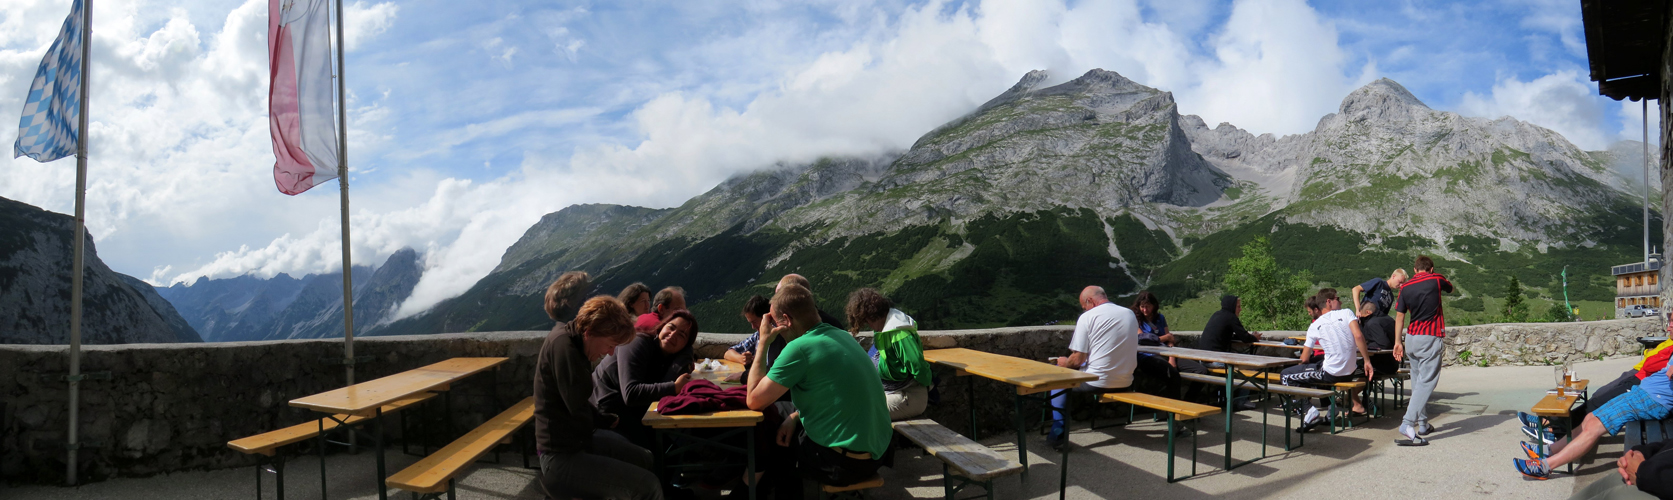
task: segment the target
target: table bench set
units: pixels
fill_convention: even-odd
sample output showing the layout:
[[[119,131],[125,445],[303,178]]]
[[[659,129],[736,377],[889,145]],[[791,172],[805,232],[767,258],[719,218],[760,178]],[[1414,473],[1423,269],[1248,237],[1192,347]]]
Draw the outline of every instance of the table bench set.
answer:
[[[269,472],[276,474],[276,495],[283,499],[283,459],[278,452],[281,447],[310,440],[317,440],[321,472],[320,477],[322,498],[327,498],[325,453],[330,435],[360,433],[370,438],[375,456],[379,499],[388,499],[388,488],[392,486],[408,491],[421,498],[454,497],[454,478],[499,445],[510,443],[513,435],[532,421],[533,397],[526,398],[431,454],[424,445],[424,458],[391,476],[386,476],[384,417],[436,399],[442,401],[441,415],[452,437],[451,386],[473,375],[494,369],[509,359],[502,357],[454,358],[419,368],[290,401],[289,405],[324,413],[323,418],[229,442],[228,446],[238,451],[262,457],[262,465],[257,468],[257,499],[261,497],[261,476]],[[407,433],[403,432],[403,450],[408,443]]]

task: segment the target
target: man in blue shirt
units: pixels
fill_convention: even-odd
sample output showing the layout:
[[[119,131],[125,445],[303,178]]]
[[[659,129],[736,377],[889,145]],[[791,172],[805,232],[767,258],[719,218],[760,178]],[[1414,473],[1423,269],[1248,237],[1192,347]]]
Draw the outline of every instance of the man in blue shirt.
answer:
[[[1375,304],[1377,308],[1373,316],[1387,316],[1394,304],[1395,292],[1409,277],[1403,269],[1395,269],[1387,280],[1379,278],[1373,278],[1362,284],[1355,286],[1352,290],[1353,305],[1352,309],[1358,310],[1361,304],[1362,296],[1365,301]]]

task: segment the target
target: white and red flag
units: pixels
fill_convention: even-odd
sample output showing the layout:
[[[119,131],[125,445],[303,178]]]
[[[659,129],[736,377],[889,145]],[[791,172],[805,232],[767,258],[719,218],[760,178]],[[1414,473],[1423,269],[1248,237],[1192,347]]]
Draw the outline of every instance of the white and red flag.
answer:
[[[268,40],[270,68],[269,121],[275,156],[274,175],[277,188],[284,194],[295,195],[337,177],[339,161],[338,138],[333,116],[332,74],[328,0],[270,0]]]

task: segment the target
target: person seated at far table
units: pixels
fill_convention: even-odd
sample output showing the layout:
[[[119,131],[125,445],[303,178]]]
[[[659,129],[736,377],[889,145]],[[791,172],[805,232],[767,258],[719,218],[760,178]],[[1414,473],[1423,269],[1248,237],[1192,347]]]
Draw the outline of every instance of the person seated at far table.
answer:
[[[824,485],[846,486],[874,478],[893,435],[880,379],[868,356],[848,332],[820,321],[812,293],[797,284],[781,285],[770,302],[770,312],[763,321],[761,342],[769,343],[781,336],[789,340],[783,352],[770,364],[762,357],[757,357],[750,367],[746,403],[752,410],[764,410],[789,392],[798,412],[785,420],[777,436],[777,444],[796,448],[795,459],[767,461],[766,487],[773,489],[773,498],[798,500],[804,493],[799,480],[805,478]]]
[[[1219,352],[1233,352],[1232,343],[1252,343],[1260,340],[1259,332],[1252,332],[1246,329],[1239,318],[1241,311],[1241,301],[1239,297],[1227,294],[1221,297],[1221,309],[1212,314],[1205,326],[1196,344],[1196,349]],[[1180,360],[1180,371],[1192,373],[1209,373],[1207,368],[1221,368],[1220,364],[1185,363],[1191,360]]]
[[[1096,394],[1131,391],[1134,380],[1133,374],[1138,364],[1137,357],[1138,319],[1131,310],[1110,302],[1103,288],[1089,285],[1080,293],[1079,300],[1084,312],[1078,317],[1069,346],[1070,354],[1056,359],[1057,366],[1080,370],[1100,378],[1080,384],[1071,390],[1052,391],[1051,405],[1057,408],[1066,408],[1070,392]],[[1046,442],[1055,449],[1061,449],[1068,444],[1067,418],[1062,411],[1053,410],[1051,428]]]
[[[636,282],[624,288],[617,297],[628,309],[631,315],[636,319],[640,316],[651,312],[652,294],[650,289],[642,283]]]
[[[648,313],[638,316],[634,326],[636,332],[646,334],[655,335],[658,327],[669,312],[686,309],[686,302],[684,296],[683,288],[676,286],[669,286],[657,292],[652,302],[652,310]]]
[[[759,331],[762,318],[768,313],[770,306],[767,299],[759,295],[753,295],[746,302],[740,314],[751,325],[751,333],[743,340],[729,348],[723,355],[724,359],[738,363],[747,367],[751,364],[758,350]],[[775,346],[780,351],[783,346]]]
[[[1141,392],[1152,393],[1172,399],[1181,398],[1180,390],[1182,383],[1175,359],[1154,354],[1139,352],[1138,357],[1138,364],[1135,370],[1135,383]],[[1177,341],[1168,329],[1166,318],[1159,311],[1159,302],[1155,295],[1148,291],[1139,291],[1132,308],[1139,323],[1138,346],[1173,346]]]
[[[594,390],[592,401],[602,412],[624,417],[615,430],[637,445],[648,448],[654,446],[654,433],[640,421],[652,404],[664,397],[676,395],[689,383],[694,363],[692,342],[698,328],[695,316],[685,309],[669,312],[658,328],[656,335],[637,334],[632,342],[615,349],[613,355],[605,358],[593,372]]]
[[[1377,305],[1368,301],[1360,304],[1357,314],[1360,328],[1366,341],[1367,349],[1371,351],[1386,350],[1392,350],[1396,326],[1393,317],[1386,315],[1376,315],[1376,309]],[[1400,362],[1393,357],[1391,352],[1381,354],[1372,354],[1370,360],[1376,373],[1385,376],[1392,376],[1397,374]]]
[[[1287,386],[1328,385],[1374,374],[1363,333],[1360,329],[1356,312],[1340,308],[1341,302],[1334,289],[1326,288],[1315,295],[1324,306],[1323,311],[1309,326],[1301,355],[1302,363],[1281,370],[1281,383]],[[1322,422],[1323,418],[1311,399],[1307,397],[1300,431],[1305,432]],[[1348,394],[1354,414],[1365,414],[1365,409],[1356,389]],[[1314,347],[1322,349],[1324,354],[1322,363],[1311,363]]]
[[[797,285],[807,290],[812,294],[812,288],[809,280],[805,277],[799,274],[791,273],[783,276],[775,289],[775,294],[788,285]],[[828,313],[822,309],[815,307],[822,323],[831,325],[843,330],[848,330],[848,326],[840,319],[833,315]]]
[[[1570,496],[1570,500],[1642,500],[1673,499],[1673,450],[1668,449],[1671,441],[1663,441],[1644,444],[1634,447],[1617,460],[1617,469]]]
[[[1579,407],[1570,414],[1571,421],[1584,421],[1586,416],[1618,396],[1639,385],[1641,381],[1666,367],[1670,358],[1673,354],[1673,312],[1666,316],[1666,332],[1671,338],[1646,351],[1638,363],[1631,369],[1624,372],[1616,379],[1590,392],[1589,398]],[[1540,440],[1549,445],[1557,441],[1561,436],[1542,424],[1539,417],[1526,412],[1519,412],[1519,418],[1523,425],[1523,433],[1531,440]]]
[[[845,310],[852,333],[857,335],[860,328],[868,328],[875,333],[870,354],[880,377],[890,418],[895,421],[908,419],[922,414],[927,408],[932,378],[930,364],[925,360],[916,321],[900,310],[893,308],[893,303],[874,288],[861,288],[851,293]]]
[[[589,401],[593,388],[591,375],[592,365],[634,338],[632,318],[618,299],[603,295],[586,300],[572,321],[558,323],[545,339],[537,356],[533,384],[535,441],[541,470],[539,482],[546,496],[552,498],[601,498],[647,500],[662,500],[663,494],[656,474],[651,471],[653,457],[650,451],[634,445],[618,434],[607,430],[620,422],[621,416],[603,414]],[[564,317],[563,309],[574,309],[567,300],[547,303],[547,313],[553,317]]]
[[[1640,385],[1613,399],[1588,415],[1578,428],[1569,436],[1552,444],[1550,456],[1542,455],[1538,446],[1524,441],[1520,443],[1523,453],[1528,457],[1512,459],[1516,469],[1527,477],[1544,480],[1548,478],[1553,470],[1574,461],[1591,452],[1604,434],[1614,435],[1620,433],[1628,423],[1641,420],[1652,421],[1664,419],[1673,407],[1673,381],[1668,378],[1673,375],[1665,368],[1645,378]]]

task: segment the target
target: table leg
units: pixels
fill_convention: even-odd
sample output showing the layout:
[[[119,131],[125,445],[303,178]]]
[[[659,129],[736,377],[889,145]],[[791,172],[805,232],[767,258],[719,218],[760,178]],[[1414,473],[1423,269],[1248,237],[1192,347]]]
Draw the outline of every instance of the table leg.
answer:
[[[1017,441],[1019,460],[1022,470],[1023,479],[1026,480],[1028,469],[1028,456],[1026,450],[1026,427],[1023,410],[1025,396],[1019,394],[1016,396],[1015,405],[1016,409],[1015,416],[1015,420],[1017,428]]]
[[[748,449],[746,450],[747,456],[746,481],[746,485],[749,489],[749,500],[757,500],[756,458],[756,437],[753,429],[749,429],[745,432]]]
[[[318,435],[319,442],[318,446],[319,462],[320,466],[321,498],[323,500],[327,498],[326,466],[325,461],[327,443],[326,434],[323,426],[324,418],[317,420],[319,428]]]
[[[970,420],[971,424],[970,431],[970,436],[973,441],[979,441],[979,437],[977,427],[977,415],[975,401],[975,391],[976,377],[968,377],[967,392],[967,404],[969,408]]]
[[[1065,421],[1065,434],[1064,438],[1065,442],[1061,450],[1060,469],[1060,487],[1059,500],[1065,500],[1066,490],[1069,453],[1072,443],[1068,438],[1069,424],[1072,420],[1070,408],[1072,408],[1073,398],[1066,395],[1062,411]],[[1054,407],[1049,398],[1047,402],[1047,407]],[[1096,412],[1096,406],[1094,406],[1094,412]]]
[[[1225,470],[1232,470],[1232,458],[1231,454],[1232,442],[1232,436],[1234,388],[1234,376],[1237,366],[1225,365],[1226,377],[1224,419],[1225,440],[1224,447],[1224,454]]]
[[[376,463],[377,481],[379,493],[379,500],[387,500],[388,494],[386,481],[386,476],[384,437],[384,422],[383,413],[379,407],[374,417],[374,421],[375,433],[373,437],[376,450]]]

